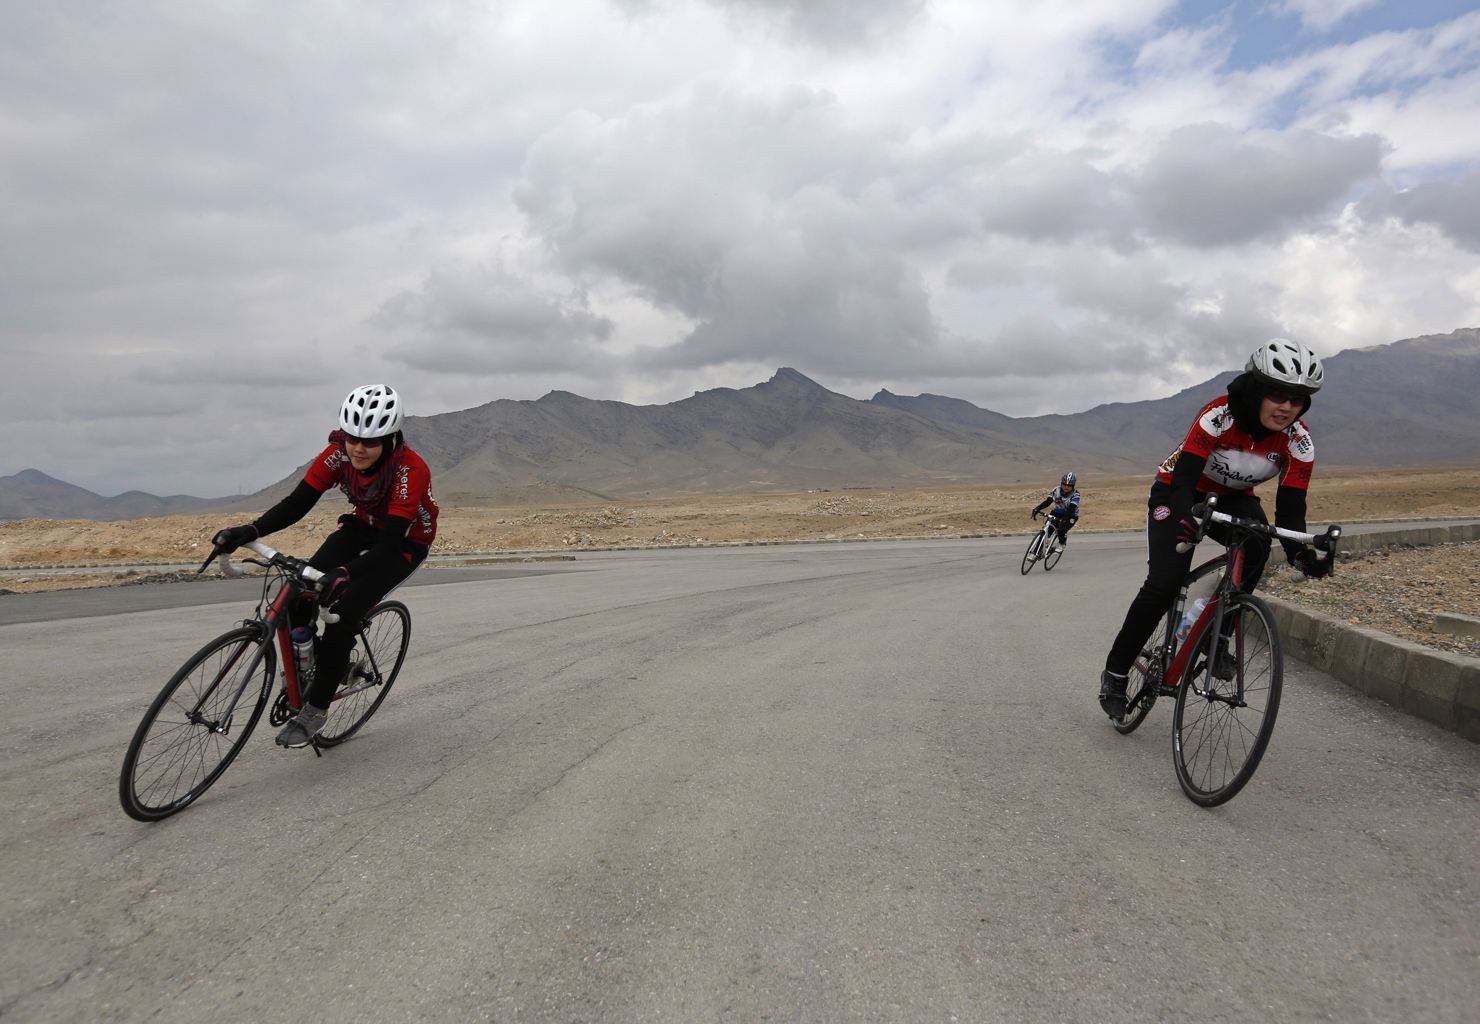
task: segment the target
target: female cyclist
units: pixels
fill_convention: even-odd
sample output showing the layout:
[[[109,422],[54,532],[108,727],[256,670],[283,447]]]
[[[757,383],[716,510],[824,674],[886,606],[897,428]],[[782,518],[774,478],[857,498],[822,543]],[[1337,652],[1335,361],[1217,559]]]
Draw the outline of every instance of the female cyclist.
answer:
[[[1197,525],[1190,510],[1207,494],[1217,494],[1220,511],[1268,523],[1253,487],[1277,475],[1275,525],[1293,531],[1306,531],[1306,495],[1314,464],[1314,445],[1302,418],[1323,383],[1323,364],[1306,345],[1285,339],[1273,339],[1253,351],[1243,372],[1228,384],[1227,393],[1203,407],[1183,442],[1160,466],[1148,499],[1148,573],[1110,649],[1101,678],[1099,700],[1104,711],[1115,720],[1124,716],[1128,673],[1135,658],[1169,608],[1191,564],[1193,553],[1178,554],[1177,544],[1196,541]],[[1246,590],[1254,590],[1271,550],[1268,538],[1251,537],[1244,542]],[[1331,563],[1298,544],[1282,541],[1288,560],[1310,578],[1329,574]],[[1222,527],[1214,526],[1208,532],[1220,537]],[[1231,670],[1220,664],[1214,674]]]
[[[212,542],[225,552],[295,524],[311,510],[325,491],[337,485],[347,496],[354,510],[341,516],[337,525],[309,561],[312,566],[326,574],[320,585],[320,603],[335,610],[340,620],[328,626],[317,644],[316,670],[302,709],[275,738],[279,745],[294,748],[307,746],[324,726],[332,696],[347,670],[350,650],[364,614],[423,562],[435,537],[438,508],[432,493],[430,472],[424,460],[405,444],[400,430],[404,419],[400,395],[387,385],[368,385],[354,389],[341,406],[338,429],[329,434],[329,445],[315,458],[295,490],[251,523],[218,531]],[[313,625],[313,620],[306,609],[291,609],[293,625]]]
[[[1049,515],[1054,519],[1058,537],[1057,544],[1062,547],[1066,545],[1068,533],[1078,521],[1081,508],[1081,495],[1077,488],[1077,475],[1072,471],[1068,471],[1062,476],[1060,485],[1050,491],[1044,499],[1030,513],[1032,519],[1036,520],[1040,513],[1052,506]]]

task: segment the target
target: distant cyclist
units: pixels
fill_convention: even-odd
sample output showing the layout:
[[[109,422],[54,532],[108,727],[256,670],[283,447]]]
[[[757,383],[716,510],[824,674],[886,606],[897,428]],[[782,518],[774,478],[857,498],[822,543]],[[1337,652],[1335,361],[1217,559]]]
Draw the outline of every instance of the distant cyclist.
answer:
[[[1081,501],[1081,493],[1076,489],[1077,481],[1076,474],[1071,471],[1064,474],[1058,487],[1051,489],[1046,497],[1032,510],[1031,515],[1034,520],[1046,509],[1052,506],[1048,514],[1053,519],[1058,538],[1058,543],[1061,547],[1066,545],[1068,533],[1077,522],[1080,513]]]
[[[301,710],[280,732],[275,742],[289,748],[306,747],[323,728],[334,693],[345,674],[354,640],[364,614],[414,571],[426,557],[435,535],[439,509],[432,493],[430,471],[423,459],[403,442],[403,403],[395,390],[382,384],[354,388],[339,410],[339,428],[328,435],[329,444],[315,458],[295,490],[251,523],[218,531],[212,542],[226,552],[294,524],[311,510],[325,491],[336,486],[346,494],[354,510],[339,517],[338,524],[308,562],[326,575],[320,584],[320,602],[340,615],[318,642],[315,674]],[[294,626],[312,624],[307,610],[289,609]]]
[[[1276,476],[1275,525],[1293,531],[1306,532],[1306,496],[1314,464],[1312,436],[1301,419],[1311,406],[1311,396],[1322,387],[1324,371],[1320,360],[1303,343],[1276,338],[1260,346],[1250,356],[1244,372],[1230,382],[1226,393],[1205,405],[1179,447],[1159,466],[1148,500],[1148,572],[1109,651],[1100,683],[1099,702],[1114,720],[1124,716],[1129,668],[1173,602],[1191,564],[1193,553],[1178,554],[1177,544],[1195,541],[1198,528],[1190,510],[1208,494],[1217,494],[1220,511],[1268,523],[1253,487]],[[1250,592],[1257,585],[1270,552],[1269,538],[1251,534],[1242,542],[1245,559],[1243,587]],[[1327,576],[1332,565],[1298,543],[1282,540],[1288,560],[1309,577]],[[1223,678],[1232,677],[1232,665],[1220,665],[1213,672]],[[1220,538],[1225,528],[1215,524],[1208,532]]]

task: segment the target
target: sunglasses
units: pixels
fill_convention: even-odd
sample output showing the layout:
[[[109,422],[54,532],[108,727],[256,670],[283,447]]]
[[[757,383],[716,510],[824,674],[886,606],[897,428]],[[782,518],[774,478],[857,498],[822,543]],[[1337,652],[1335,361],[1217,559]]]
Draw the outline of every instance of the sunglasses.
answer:
[[[1304,399],[1299,395],[1281,391],[1272,391],[1265,396],[1267,400],[1275,404],[1301,405]]]
[[[384,438],[361,438],[346,434],[344,440],[346,445],[354,445],[369,448],[376,448],[381,447],[384,443]]]

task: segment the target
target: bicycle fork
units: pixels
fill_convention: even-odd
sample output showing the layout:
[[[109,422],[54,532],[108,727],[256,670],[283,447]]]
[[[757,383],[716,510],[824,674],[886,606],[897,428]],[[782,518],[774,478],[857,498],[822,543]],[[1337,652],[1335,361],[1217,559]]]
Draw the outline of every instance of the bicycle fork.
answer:
[[[238,663],[246,648],[239,648],[230,660],[219,670],[209,686],[204,690],[195,705],[187,714],[187,722],[202,726],[214,733],[221,735],[229,733],[235,711],[263,655],[263,645],[259,642],[255,654],[242,675],[242,680],[236,692],[231,698],[220,717],[213,721],[206,719],[201,712],[202,708]]]
[[[1210,632],[1206,657],[1202,664],[1194,666],[1194,693],[1211,702],[1225,703],[1234,708],[1246,707],[1243,673],[1239,658],[1234,654],[1239,639],[1224,632],[1226,598],[1220,594],[1214,601],[1213,617],[1206,627]],[[1223,680],[1216,674],[1220,656],[1226,644],[1228,647],[1228,662],[1231,668],[1231,679]],[[1226,691],[1219,688],[1219,682],[1232,682],[1232,687]]]

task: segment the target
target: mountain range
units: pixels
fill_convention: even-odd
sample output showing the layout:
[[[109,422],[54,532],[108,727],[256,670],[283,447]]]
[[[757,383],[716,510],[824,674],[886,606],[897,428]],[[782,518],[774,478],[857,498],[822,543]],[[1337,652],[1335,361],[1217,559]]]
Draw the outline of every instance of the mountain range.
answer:
[[[883,389],[865,402],[833,392],[793,368],[781,368],[767,381],[745,389],[716,388],[666,405],[637,406],[553,391],[534,401],[497,400],[469,409],[406,420],[405,437],[432,467],[438,499],[446,505],[552,503],[709,494],[759,493],[820,488],[994,484],[1055,479],[1066,467],[1107,477],[1148,473],[1180,440],[1198,409],[1225,389],[1233,370],[1164,399],[1100,405],[1081,413],[1014,418],[939,394],[900,396]],[[1373,466],[1480,461],[1480,329],[1465,329],[1336,354],[1325,361],[1328,383],[1307,417],[1317,443],[1318,465]],[[126,518],[196,511],[259,510],[286,493],[302,475],[303,467],[251,495],[216,500],[181,496],[160,498],[134,491],[106,499],[32,469],[0,479],[0,518]]]

